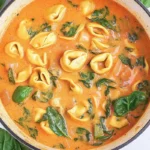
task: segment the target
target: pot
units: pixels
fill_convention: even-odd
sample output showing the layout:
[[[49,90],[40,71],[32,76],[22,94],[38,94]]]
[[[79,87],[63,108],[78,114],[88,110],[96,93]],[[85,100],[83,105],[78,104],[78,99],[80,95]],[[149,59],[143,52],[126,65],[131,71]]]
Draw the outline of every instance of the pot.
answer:
[[[150,123],[150,115],[149,117],[150,111],[150,103],[143,115],[133,128],[129,131],[123,136],[116,140],[106,145],[102,146],[99,148],[96,149],[98,150],[117,150],[128,144],[138,137],[149,125]],[[46,146],[40,143],[39,143],[28,136],[19,129],[11,119],[7,113],[0,99],[0,121],[3,125],[16,139],[24,144],[30,148],[36,150],[41,150],[39,149],[45,150],[49,150],[53,149]],[[142,25],[149,37],[150,39],[150,14],[148,10],[138,1],[140,0],[112,0],[118,3],[124,7],[136,17]],[[33,1],[34,0],[11,0],[8,5],[5,6],[5,7],[0,14],[0,39],[1,39],[7,28],[12,20],[23,8],[24,7]]]

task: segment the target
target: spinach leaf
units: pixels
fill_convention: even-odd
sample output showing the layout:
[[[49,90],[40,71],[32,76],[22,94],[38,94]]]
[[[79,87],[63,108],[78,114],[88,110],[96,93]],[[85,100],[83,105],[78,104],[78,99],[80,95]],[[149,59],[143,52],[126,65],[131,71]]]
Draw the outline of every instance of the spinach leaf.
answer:
[[[118,56],[122,63],[128,66],[132,69],[133,69],[133,67],[131,63],[131,59],[130,59],[123,54],[121,54]]]
[[[10,83],[15,84],[15,80],[14,75],[12,68],[9,68],[8,73],[8,78]]]
[[[111,86],[107,86],[106,90],[105,91],[105,96],[108,96],[110,92],[110,89],[117,89],[115,87]]]
[[[90,116],[90,119],[94,119],[95,116],[93,110],[93,104],[91,99],[90,98],[88,99],[89,107],[87,112]]]
[[[69,137],[67,130],[66,123],[64,119],[59,112],[52,107],[51,106],[47,108],[47,112],[46,112],[48,119],[49,125],[51,129],[56,135],[60,136]]]
[[[143,82],[138,83],[137,88],[140,92],[141,91],[146,92],[149,97],[150,97],[150,81],[146,80],[141,81]]]
[[[51,76],[50,79],[52,82],[54,87],[57,87],[56,82],[58,79],[58,77],[56,76]]]
[[[65,22],[67,23],[63,24],[61,29],[60,30],[63,34],[64,36],[69,37],[73,37],[76,33],[78,29],[79,25],[76,25],[72,22]]]
[[[99,79],[96,83],[96,87],[101,87],[99,86],[106,85],[107,86],[111,83],[116,83],[114,81],[106,78],[101,78],[103,79]]]
[[[145,58],[144,57],[140,57],[136,59],[136,66],[142,66],[144,69],[146,67],[145,60]]]
[[[37,91],[32,95],[32,99],[43,103],[47,103],[53,96],[53,93],[51,92],[45,92]]]
[[[133,43],[139,39],[139,38],[136,32],[132,32],[134,33],[129,33],[128,36],[129,41]]]
[[[85,87],[90,88],[91,88],[92,84],[91,86],[91,81],[95,78],[95,74],[93,72],[89,72],[85,73],[81,72],[80,75],[80,77],[83,79],[79,80],[79,81],[83,83]]]
[[[28,131],[31,137],[35,139],[36,139],[36,138],[38,135],[38,130],[36,128],[32,128],[27,126]]]
[[[106,118],[108,118],[110,116],[111,112],[111,107],[112,103],[110,99],[108,99],[106,104],[105,107],[106,112],[105,110]]]
[[[6,0],[0,0],[0,10],[2,8],[5,3]]]
[[[147,94],[145,92],[139,91],[134,91],[134,92],[129,95],[130,96],[125,96],[118,99],[113,102],[115,103],[113,103],[115,115],[118,117],[122,117],[126,115],[131,111],[135,110],[138,106],[142,104],[146,104],[147,102]]]
[[[90,141],[90,137],[91,133],[86,129],[81,127],[79,127],[76,129],[76,133],[80,135],[84,135],[83,136],[85,135],[87,141]]]
[[[86,52],[87,52],[87,49],[81,45],[80,44],[76,45],[76,47],[77,49],[82,50]]]
[[[12,100],[17,103],[21,103],[22,102],[29,96],[33,89],[32,87],[26,86],[18,86],[15,90],[12,96]]]
[[[26,147],[22,144],[20,143],[14,138],[6,131],[0,128],[0,149],[3,150],[30,150],[30,149]]]
[[[65,149],[65,146],[63,144],[59,143],[59,144],[53,146],[53,148],[64,149]]]
[[[148,0],[141,0],[141,1],[147,8],[150,7],[150,1]]]
[[[37,123],[41,123],[43,121],[47,121],[48,119],[48,115],[46,114],[44,114],[41,119],[36,122]]]
[[[125,47],[125,50],[129,52],[133,52],[134,50],[134,49],[129,47]]]
[[[77,8],[79,5],[73,3],[72,0],[67,0],[68,3],[73,7]]]
[[[30,36],[31,39],[36,35],[40,32],[37,30],[33,30],[33,28],[31,26],[27,31],[29,36]]]

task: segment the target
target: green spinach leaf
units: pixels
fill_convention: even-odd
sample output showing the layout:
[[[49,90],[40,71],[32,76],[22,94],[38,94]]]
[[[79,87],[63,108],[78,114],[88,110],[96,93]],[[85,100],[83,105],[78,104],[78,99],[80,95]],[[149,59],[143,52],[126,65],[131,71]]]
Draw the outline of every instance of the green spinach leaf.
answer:
[[[14,75],[12,68],[9,68],[8,73],[8,78],[10,83],[15,84],[15,80]]]
[[[21,103],[22,102],[29,96],[33,89],[32,87],[26,86],[18,86],[15,90],[12,96],[12,100],[17,103]]]
[[[67,130],[66,123],[64,119],[59,112],[52,107],[51,106],[47,108],[47,112],[46,112],[48,119],[49,125],[51,129],[56,135],[60,136],[69,137]]]
[[[106,78],[101,78],[103,79],[99,79],[96,83],[96,87],[99,87],[103,85],[107,86],[112,83],[116,83],[114,81]]]
[[[115,103],[113,103],[115,115],[118,117],[122,117],[126,115],[131,111],[135,110],[138,106],[142,104],[146,104],[147,102],[147,94],[145,92],[139,91],[134,91],[134,92],[129,95],[130,96],[125,96],[118,99],[113,102]]]
[[[136,59],[136,66],[142,66],[144,69],[146,67],[145,60],[145,58],[144,57],[140,57]]]
[[[106,104],[105,107],[106,112],[105,110],[106,118],[108,118],[110,116],[111,112],[111,107],[112,103],[110,99],[108,99]]]
[[[117,89],[115,87],[111,86],[107,86],[106,90],[105,91],[105,96],[108,96],[110,92],[110,89]]]
[[[56,80],[57,82],[58,78],[57,76],[51,76],[50,79],[52,82],[54,87],[57,87]]]
[[[86,52],[87,52],[87,49],[81,45],[80,44],[76,45],[76,47],[77,49],[82,50]]]
[[[45,92],[37,91],[32,95],[32,99],[36,101],[43,102],[41,103],[46,103],[53,97],[53,93],[51,92]]]
[[[148,0],[141,0],[141,1],[147,8],[150,7],[150,1]]]
[[[139,38],[136,32],[132,32],[134,33],[129,33],[128,36],[129,41],[133,43],[137,41]]]
[[[69,37],[73,37],[76,33],[78,29],[79,25],[76,25],[72,22],[65,22],[67,23],[63,24],[61,29],[60,30],[63,34],[64,36]]]
[[[36,128],[32,128],[27,126],[28,131],[31,137],[35,139],[36,139],[36,138],[38,135],[38,130]]]
[[[20,143],[15,139],[6,131],[0,128],[0,149],[3,150],[30,150],[30,149],[26,147],[22,144]]]
[[[0,0],[0,10],[4,5],[6,0]]]
[[[123,54],[121,54],[118,56],[122,63],[128,66],[132,69],[133,69],[133,67],[131,63],[131,59],[130,59]]]

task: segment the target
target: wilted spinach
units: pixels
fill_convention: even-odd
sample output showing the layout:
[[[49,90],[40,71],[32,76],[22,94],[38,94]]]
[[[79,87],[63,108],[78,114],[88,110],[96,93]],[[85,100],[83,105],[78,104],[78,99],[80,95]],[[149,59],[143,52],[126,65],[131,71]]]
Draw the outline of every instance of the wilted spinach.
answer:
[[[28,131],[31,137],[35,139],[36,139],[36,138],[38,135],[38,130],[36,128],[32,128],[27,126]]]
[[[76,45],[76,47],[77,49],[82,50],[86,52],[87,52],[87,49],[81,45],[80,44]]]
[[[106,112],[105,110],[106,118],[108,118],[110,116],[111,112],[111,107],[112,103],[110,99],[108,99],[106,103],[105,108]]]
[[[136,59],[136,66],[142,66],[144,69],[146,65],[145,62],[145,58],[144,57],[140,57]]]
[[[15,80],[14,75],[12,68],[9,68],[8,71],[8,78],[10,83],[15,84]]]
[[[136,32],[132,32],[134,33],[129,33],[128,36],[129,41],[133,43],[139,39],[139,38]]]
[[[131,111],[135,110],[138,106],[142,104],[146,104],[147,102],[147,98],[148,98],[146,93],[141,91],[134,91],[134,92],[129,95],[130,96],[125,96],[118,99],[113,102],[115,103],[113,103],[115,115],[118,117],[122,117],[126,115]]]

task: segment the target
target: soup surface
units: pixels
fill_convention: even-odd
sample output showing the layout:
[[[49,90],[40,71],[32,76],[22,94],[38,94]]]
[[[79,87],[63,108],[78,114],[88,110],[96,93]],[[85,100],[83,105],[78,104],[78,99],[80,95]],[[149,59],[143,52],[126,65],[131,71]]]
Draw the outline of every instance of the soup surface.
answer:
[[[150,93],[149,70],[150,54],[149,56],[150,42],[144,30],[137,20],[126,10],[112,1],[108,0],[48,0],[35,0],[18,13],[15,18],[9,26],[0,43],[0,97],[8,113],[19,128],[37,141],[50,147],[75,150],[85,150],[95,148],[113,141],[125,134],[134,126],[143,113],[147,105]]]

